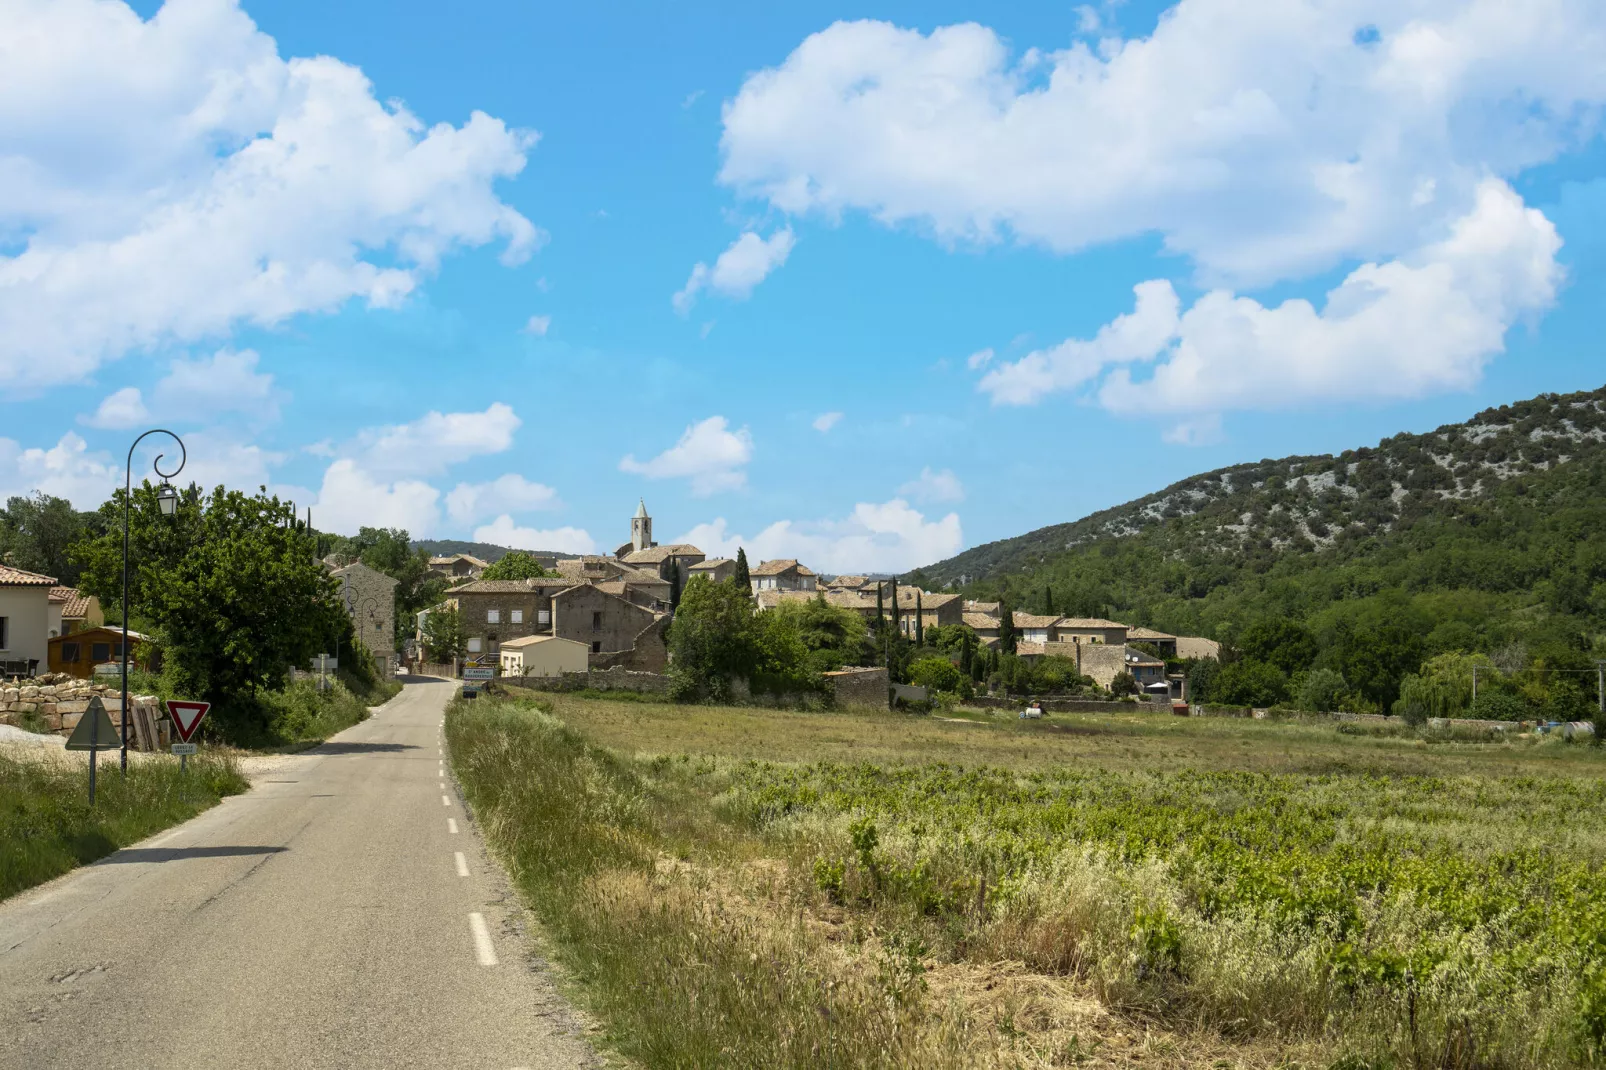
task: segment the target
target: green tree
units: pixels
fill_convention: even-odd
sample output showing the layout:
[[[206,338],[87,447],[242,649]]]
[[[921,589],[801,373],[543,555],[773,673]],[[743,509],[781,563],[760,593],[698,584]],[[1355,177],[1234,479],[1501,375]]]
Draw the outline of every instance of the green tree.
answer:
[[[1400,685],[1404,678],[1415,671],[1421,662],[1422,639],[1418,634],[1396,624],[1357,629],[1345,621],[1338,627],[1334,647],[1337,667],[1351,687],[1384,710],[1390,710],[1398,698]]]
[[[1007,602],[1001,605],[1000,616],[1000,648],[1004,653],[1014,655],[1016,648],[1016,634],[1011,606]]]
[[[739,547],[735,563],[735,567],[731,579],[732,585],[751,594],[751,579],[748,561],[743,547]]]
[[[1245,657],[1273,665],[1288,675],[1305,670],[1315,661],[1318,653],[1318,644],[1313,634],[1305,627],[1287,618],[1262,618],[1241,632],[1236,645]]]
[[[137,605],[162,640],[166,674],[174,693],[211,700],[213,722],[227,739],[257,738],[268,729],[268,711],[256,700],[258,692],[282,689],[292,668],[307,666],[314,655],[353,641],[349,619],[339,606],[336,582],[313,556],[306,532],[296,524],[291,505],[265,493],[252,496],[220,487],[205,497],[193,491],[182,496],[173,518],[162,516],[148,482],[136,490],[130,521],[130,544],[143,552],[131,562],[131,585],[143,600]],[[74,548],[87,563],[85,579],[111,590],[114,579],[100,575],[110,561],[121,559],[121,524],[117,528]],[[109,505],[119,512],[121,492]]]
[[[426,656],[433,662],[444,663],[463,658],[467,651],[467,640],[460,612],[455,606],[443,605],[428,611],[422,630],[422,640]]]
[[[1300,683],[1297,701],[1300,708],[1308,711],[1327,713],[1337,710],[1346,686],[1342,675],[1335,670],[1324,668],[1316,668],[1305,674]]]
[[[1136,681],[1132,674],[1123,670],[1115,675],[1110,686],[1111,694],[1117,697],[1123,697],[1136,694],[1138,689]]]
[[[559,575],[544,568],[533,554],[521,551],[512,551],[487,567],[482,574],[482,579],[491,580],[518,580],[547,578]]]
[[[678,561],[671,559],[670,564],[670,606],[671,614],[678,607],[682,591],[683,581],[681,566]]]
[[[676,697],[686,700],[728,700],[732,680],[750,678],[759,660],[750,591],[734,583],[727,585],[711,583],[705,576],[694,577],[683,592],[671,634],[671,673]]]
[[[1208,703],[1217,701],[1214,693],[1216,680],[1222,668],[1221,662],[1214,658],[1201,658],[1192,663],[1187,670],[1188,691],[1191,701],[1198,703]]]
[[[911,683],[926,687],[934,692],[957,692],[966,678],[959,668],[946,658],[931,656],[914,661],[909,668],[909,678]]]
[[[97,514],[81,514],[65,499],[38,493],[30,497],[17,496],[9,498],[0,514],[0,563],[8,563],[18,568],[55,577],[62,584],[73,587],[79,581],[80,570],[70,557],[70,548],[91,531],[91,522],[98,522]]]
[[[825,600],[824,592],[819,592],[816,597],[805,601],[788,601],[767,612],[764,616],[777,615],[792,622],[807,652],[810,666],[816,671],[827,671],[839,669],[846,665],[860,665],[873,656],[867,627],[862,617],[851,609],[831,605]]]
[[[128,536],[130,627],[149,629],[155,626],[151,611],[154,579],[171,572],[205,534],[203,519],[204,493],[193,483],[181,491],[173,517],[162,517],[153,486],[147,481],[134,488],[127,498],[122,487],[115,490],[111,498],[100,506],[84,537],[69,548],[69,557],[79,570],[78,586],[86,593],[97,596],[109,624],[123,623],[122,590],[124,503],[131,500]]]
[[[1288,677],[1274,665],[1245,658],[1221,668],[1211,685],[1212,701],[1235,706],[1269,707],[1287,701],[1289,685]]]

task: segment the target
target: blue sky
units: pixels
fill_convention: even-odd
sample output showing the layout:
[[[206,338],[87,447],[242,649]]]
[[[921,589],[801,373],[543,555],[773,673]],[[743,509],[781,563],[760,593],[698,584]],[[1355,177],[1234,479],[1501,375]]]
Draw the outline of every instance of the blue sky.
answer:
[[[91,508],[119,478],[126,444],[149,425],[184,434],[196,478],[272,488],[314,508],[319,526],[400,525],[422,535],[606,552],[625,539],[637,496],[646,497],[661,541],[688,535],[709,551],[799,557],[824,571],[905,568],[1136,497],[1197,471],[1260,457],[1340,450],[1538,393],[1600,387],[1606,234],[1606,11],[1586,0],[1511,5],[1463,0],[1067,5],[593,5],[183,2],[132,6],[68,1],[7,6],[18,32],[0,50],[0,310],[0,494],[45,489]]]

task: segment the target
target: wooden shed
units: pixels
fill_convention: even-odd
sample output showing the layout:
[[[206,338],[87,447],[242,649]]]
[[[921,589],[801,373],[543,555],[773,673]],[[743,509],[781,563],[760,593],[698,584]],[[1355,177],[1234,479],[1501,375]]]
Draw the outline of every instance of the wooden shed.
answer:
[[[99,626],[52,638],[48,641],[48,662],[50,671],[64,673],[86,679],[94,677],[95,665],[121,662],[123,634],[120,628]],[[151,663],[155,648],[142,651],[141,646],[150,642],[149,637],[137,632],[129,631],[130,667],[155,668]]]

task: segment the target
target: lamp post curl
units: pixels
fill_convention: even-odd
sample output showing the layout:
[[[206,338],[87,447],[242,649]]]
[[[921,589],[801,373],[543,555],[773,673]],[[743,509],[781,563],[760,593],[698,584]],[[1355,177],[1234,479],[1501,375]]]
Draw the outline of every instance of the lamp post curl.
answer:
[[[144,438],[154,434],[166,435],[179,445],[181,452],[180,463],[171,471],[163,471],[160,463],[165,455],[160,453],[153,459],[152,468],[162,481],[155,490],[159,509],[164,518],[175,515],[179,492],[168,481],[180,473],[187,462],[187,450],[182,440],[175,433],[165,429],[152,429],[143,433],[135,439],[128,452],[125,470],[125,516],[122,569],[121,715],[121,750],[120,761],[122,773],[126,776],[128,757],[128,739],[130,726],[128,673],[129,667],[129,555],[131,504],[131,476],[133,452]]]

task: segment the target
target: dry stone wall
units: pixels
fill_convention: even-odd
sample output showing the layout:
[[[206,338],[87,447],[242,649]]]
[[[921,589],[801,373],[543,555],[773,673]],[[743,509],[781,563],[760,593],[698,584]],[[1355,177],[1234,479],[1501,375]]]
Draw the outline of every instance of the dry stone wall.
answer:
[[[45,674],[36,678],[0,685],[0,724],[17,725],[30,714],[41,717],[51,732],[66,735],[71,733],[88,709],[90,700],[99,695],[114,725],[120,726],[121,702],[120,688],[75,677],[68,674]],[[131,711],[148,710],[153,721],[164,717],[157,697],[130,695]]]

